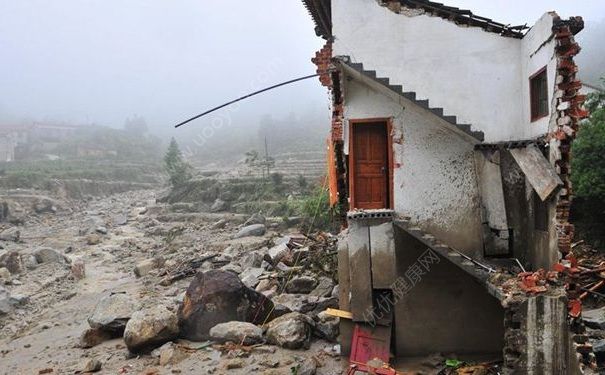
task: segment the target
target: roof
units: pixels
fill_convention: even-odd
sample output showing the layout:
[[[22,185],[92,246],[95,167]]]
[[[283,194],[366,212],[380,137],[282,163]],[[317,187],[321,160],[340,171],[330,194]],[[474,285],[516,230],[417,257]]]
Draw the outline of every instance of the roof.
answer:
[[[316,25],[315,30],[316,34],[326,39],[331,39],[332,35],[331,5],[331,0],[302,0],[309,13],[310,13]]]
[[[357,74],[361,77],[376,84],[380,87],[387,90],[393,94],[403,98],[428,111],[442,120],[453,130],[464,135],[472,138],[475,142],[484,140],[484,133],[480,131],[473,131],[470,124],[459,124],[456,116],[452,116],[444,115],[444,108],[430,107],[428,100],[424,100],[418,99],[415,92],[404,92],[403,86],[390,84],[389,78],[385,78],[377,77],[376,71],[370,70],[365,70],[363,64],[357,63],[352,63],[350,57],[346,56],[339,56],[333,60],[348,70],[348,72],[353,72]]]
[[[420,9],[433,16],[437,16],[457,24],[479,27],[489,32],[497,33],[502,36],[522,39],[524,36],[523,30],[529,29],[527,25],[523,25],[513,26],[494,21],[492,19],[476,15],[472,11],[449,6],[439,3],[427,0],[380,0],[381,4],[386,5],[390,2],[399,2],[403,7],[414,9]],[[331,0],[302,0],[305,6],[313,18],[316,25],[315,31],[317,35],[327,39],[332,38],[331,7]]]

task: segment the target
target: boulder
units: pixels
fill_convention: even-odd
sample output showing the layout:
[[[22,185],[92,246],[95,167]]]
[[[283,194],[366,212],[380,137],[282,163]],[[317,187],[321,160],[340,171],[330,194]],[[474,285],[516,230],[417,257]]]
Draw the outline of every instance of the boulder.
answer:
[[[124,332],[124,341],[130,352],[137,353],[149,351],[158,346],[174,339],[179,335],[179,328],[178,319],[175,312],[170,310],[165,306],[157,305],[156,306],[135,312],[127,323]]]
[[[265,224],[266,222],[266,218],[260,214],[258,213],[256,213],[251,216],[244,222],[244,226],[246,226],[256,224]]]
[[[13,304],[11,300],[9,292],[4,288],[0,285],[0,316],[8,314],[12,312],[14,308]]]
[[[159,363],[161,366],[172,365],[176,364],[180,362],[187,357],[187,354],[179,347],[172,342],[168,342],[163,345],[154,351],[155,353],[157,350],[157,357],[159,357]]]
[[[287,293],[296,293],[307,294],[314,290],[318,283],[318,282],[315,278],[308,276],[298,276],[293,278],[287,283],[286,288]]]
[[[35,255],[33,254],[26,254],[21,257],[22,262],[26,269],[31,270],[35,269],[38,265],[39,264]]]
[[[275,316],[271,313],[274,306],[270,299],[259,293],[246,287],[236,274],[228,271],[216,270],[212,270],[205,272],[198,272],[188,287],[182,304],[179,308],[179,322],[182,336],[193,341],[201,341],[209,339],[209,330],[218,324],[233,321],[244,321],[259,324]]]
[[[123,332],[127,322],[131,318],[132,314],[140,308],[139,303],[129,296],[123,293],[115,293],[102,298],[96,306],[94,312],[88,319],[89,325],[93,328],[98,328],[103,330],[120,334]]]
[[[319,297],[302,294],[295,294],[283,293],[273,298],[274,303],[285,306],[292,311],[315,314],[325,310],[329,307],[334,308],[338,308],[338,299],[331,297]]]
[[[90,348],[100,344],[120,335],[115,335],[110,332],[97,328],[88,328],[81,334],[78,347],[83,348]]]
[[[586,326],[590,328],[597,329],[605,329],[605,307],[597,309],[589,310],[584,310],[582,313],[582,318]]]
[[[251,236],[262,236],[266,233],[266,229],[265,225],[261,224],[252,224],[254,225],[245,226],[239,230],[237,234],[235,234],[234,238],[239,238]]]
[[[312,330],[314,323],[312,319],[303,314],[295,312],[291,312],[275,319],[268,323],[266,333],[266,338],[269,343],[289,349],[309,348]]]
[[[8,241],[17,242],[20,240],[20,230],[15,227],[11,227],[0,232],[0,240],[4,241]]]
[[[49,198],[45,197],[43,197],[36,199],[36,200],[33,204],[33,208],[35,212],[39,214],[44,213],[55,213],[57,210],[57,206],[58,204],[53,200]]]
[[[210,329],[209,334],[212,340],[222,343],[229,341],[239,344],[248,345],[256,344],[262,342],[263,332],[261,328],[251,323],[245,322],[233,321],[231,322],[221,323]]]
[[[43,248],[39,248],[34,251],[34,255],[38,264],[49,263],[60,263],[64,264],[68,262],[68,259],[64,255],[53,249],[44,247]]]

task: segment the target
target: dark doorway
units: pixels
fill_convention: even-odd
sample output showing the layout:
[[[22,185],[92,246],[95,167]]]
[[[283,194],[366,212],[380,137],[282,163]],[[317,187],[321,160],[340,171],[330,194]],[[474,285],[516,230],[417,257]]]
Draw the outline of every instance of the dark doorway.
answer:
[[[375,122],[355,122],[351,123],[350,155],[351,159],[350,184],[351,207],[361,209],[378,209],[390,207],[390,179],[388,129],[388,124],[385,120]]]

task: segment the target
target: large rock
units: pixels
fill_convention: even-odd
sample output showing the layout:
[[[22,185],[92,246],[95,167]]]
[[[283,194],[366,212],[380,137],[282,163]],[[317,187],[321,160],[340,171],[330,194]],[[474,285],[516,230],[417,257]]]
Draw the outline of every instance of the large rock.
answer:
[[[124,331],[126,324],[135,311],[139,310],[140,306],[139,303],[129,296],[123,293],[116,293],[102,298],[97,305],[93,313],[88,319],[89,325],[93,328],[97,328],[120,334]]]
[[[37,263],[41,264],[46,263],[67,263],[67,258],[63,255],[54,249],[50,248],[42,247],[44,248],[38,248],[34,253]]]
[[[12,227],[4,230],[0,232],[0,240],[4,241],[8,241],[17,242],[20,240],[20,231],[16,227]]]
[[[134,269],[134,273],[137,277],[141,277],[146,275],[153,270],[162,266],[165,262],[164,258],[160,257],[156,257],[154,258],[148,259],[138,263]]]
[[[103,330],[99,328],[87,328],[81,335],[79,341],[79,348],[90,348],[100,344],[115,337],[120,335],[115,335],[110,332]]]
[[[245,322],[233,321],[231,322],[221,323],[211,328],[209,333],[212,340],[223,343],[229,341],[239,344],[247,345],[251,345],[259,343],[262,341],[263,332],[261,328],[251,323]]]
[[[0,285],[0,316],[8,314],[13,311],[14,307],[14,305],[12,301],[11,300],[9,292],[4,288]]]
[[[193,341],[201,341],[209,339],[209,330],[218,324],[233,321],[245,321],[257,324],[263,323],[266,319],[270,320],[274,315],[270,315],[274,307],[272,302],[263,295],[246,287],[235,273],[215,269],[210,271],[197,273],[187,289],[183,303],[179,308],[179,322],[182,336]]]
[[[324,310],[316,316],[315,334],[321,338],[331,341],[335,342],[338,336],[339,332],[339,318],[327,314]]]
[[[264,224],[252,224],[254,225],[245,226],[238,231],[238,233],[233,237],[235,238],[239,238],[251,236],[263,236],[266,232],[266,228]]]
[[[294,311],[306,314],[316,314],[328,308],[338,308],[338,300],[333,297],[319,297],[302,294],[295,294],[283,293],[273,298],[273,302],[276,304],[282,305],[291,310]]]
[[[4,267],[0,267],[0,282],[5,283],[11,280],[11,274],[8,269]]]
[[[135,312],[127,323],[124,332],[124,340],[130,352],[136,353],[149,351],[160,345],[172,340],[178,336],[179,330],[178,318],[175,312],[170,310],[165,306],[157,305],[156,306]]]
[[[313,320],[307,316],[303,314],[295,312],[291,312],[275,319],[268,323],[266,333],[267,341],[272,344],[280,346],[289,349],[309,348],[312,331],[314,324]]]
[[[598,308],[600,309],[586,310],[582,311],[582,318],[586,326],[590,328],[597,329],[605,329],[605,308]]]
[[[262,274],[264,270],[261,268],[248,268],[240,274],[240,278],[244,284],[245,285],[250,288],[254,288],[258,285],[259,281],[259,278]]]

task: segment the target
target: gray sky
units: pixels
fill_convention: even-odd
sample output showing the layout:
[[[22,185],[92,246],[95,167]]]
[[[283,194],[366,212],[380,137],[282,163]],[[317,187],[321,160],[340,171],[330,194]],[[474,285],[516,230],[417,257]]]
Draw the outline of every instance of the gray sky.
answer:
[[[174,123],[225,101],[271,84],[315,72],[310,59],[324,42],[314,34],[312,21],[299,0],[127,0],[0,0],[0,53],[2,64],[0,72],[0,120],[29,118],[59,120],[77,123],[92,122],[120,127],[126,117],[136,114],[145,117],[151,125],[169,128]],[[513,24],[532,23],[546,10],[557,10],[561,16],[582,15],[589,23],[604,20],[605,0],[532,0],[518,1],[490,0],[445,0],[446,4],[471,9],[477,14]],[[253,121],[264,112],[279,115],[310,110],[327,110],[326,91],[314,79],[261,96],[241,105],[234,116],[240,122]]]

